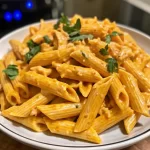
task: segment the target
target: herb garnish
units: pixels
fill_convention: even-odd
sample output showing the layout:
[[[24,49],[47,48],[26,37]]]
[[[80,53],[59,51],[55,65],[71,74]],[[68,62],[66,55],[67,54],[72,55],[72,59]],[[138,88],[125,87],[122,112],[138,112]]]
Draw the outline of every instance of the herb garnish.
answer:
[[[81,28],[81,24],[80,19],[77,19],[76,24],[75,22],[74,26],[72,26],[68,25],[68,24],[63,26],[63,30],[69,34],[69,36],[73,36],[77,34],[79,34],[79,32]]]
[[[118,36],[119,34],[119,36],[123,34],[116,32],[118,31],[114,31],[110,34],[106,35],[105,40],[105,42],[109,44],[111,42],[111,38],[114,36]]]
[[[32,48],[31,49],[27,54],[26,52],[25,59],[28,64],[32,58],[39,52],[40,52],[41,47],[39,46],[41,45],[38,45]]]
[[[116,32],[118,31],[113,31],[111,34],[111,36],[119,36],[123,34]]]
[[[62,12],[61,17],[54,26],[54,29],[58,29],[61,22],[62,23],[66,25],[70,25],[70,22],[68,18],[67,19],[67,15],[66,17]]]
[[[103,55],[106,56],[104,55],[108,55],[108,44],[104,47],[106,48],[101,48],[99,52]]]
[[[46,44],[47,42],[48,44],[52,42],[51,41],[48,35],[45,35],[43,38]]]
[[[107,63],[107,71],[111,73],[116,72],[118,72],[118,64],[116,59],[112,58],[109,58],[105,60]]]
[[[90,34],[86,35],[82,34],[84,35],[80,35],[76,36],[70,38],[70,41],[75,41],[87,39],[93,39],[93,35]]]
[[[29,40],[27,43],[27,44],[29,48],[30,49],[31,49],[36,46],[38,45],[32,41],[34,40]]]
[[[17,66],[18,65],[8,65],[8,67],[4,70],[3,71],[9,78],[11,80],[15,79],[16,77],[19,73]]]
[[[69,20],[64,14],[62,14],[60,19],[59,20],[54,26],[55,29],[59,29],[58,28],[61,22],[62,24],[63,22],[63,30],[68,33],[69,37],[70,37],[69,41],[75,41],[87,39],[92,39],[93,37],[94,36],[90,34],[84,35],[86,34],[80,34],[81,24],[81,22],[79,18],[78,18],[76,22],[72,27]]]

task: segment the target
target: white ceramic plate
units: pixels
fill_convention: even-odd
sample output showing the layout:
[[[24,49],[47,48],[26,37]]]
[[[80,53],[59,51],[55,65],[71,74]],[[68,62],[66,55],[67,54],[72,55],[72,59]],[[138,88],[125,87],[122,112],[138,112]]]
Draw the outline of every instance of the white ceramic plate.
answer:
[[[61,150],[80,149],[97,150],[120,149],[126,147],[135,143],[149,136],[150,136],[150,119],[145,117],[141,117],[141,118],[136,126],[130,135],[126,135],[124,131],[123,130],[122,132],[120,127],[122,126],[122,131],[123,129],[123,125],[121,124],[117,125],[106,131],[101,134],[100,136],[102,139],[102,144],[94,144],[82,141],[72,138],[67,138],[63,136],[54,135],[48,132],[44,133],[36,133],[28,129],[1,116],[0,117],[0,129],[7,134],[13,138],[20,141],[21,142],[32,146],[41,149],[57,149]],[[9,51],[10,47],[9,43],[7,42],[11,39],[15,39],[22,40],[28,33],[29,26],[25,26],[25,27],[18,29],[3,37],[0,41],[0,58]],[[150,53],[150,37],[134,29],[121,25],[119,25],[122,29],[130,33],[138,43],[141,47],[143,47],[146,51]],[[34,24],[32,25],[38,25],[38,23]]]

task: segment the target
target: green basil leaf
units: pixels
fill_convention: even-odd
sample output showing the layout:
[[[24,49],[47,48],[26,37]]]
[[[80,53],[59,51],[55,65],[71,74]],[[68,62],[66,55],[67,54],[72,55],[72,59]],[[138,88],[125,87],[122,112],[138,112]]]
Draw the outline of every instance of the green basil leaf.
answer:
[[[71,34],[73,33],[75,35],[76,32],[79,33],[81,27],[81,22],[80,22],[80,19],[77,19],[77,20],[74,26],[65,25],[63,26],[63,30],[68,33],[70,36],[74,36],[69,34]],[[74,33],[73,33],[74,32]]]
[[[27,44],[29,48],[30,49],[37,45],[37,44],[32,41],[34,40],[29,40],[27,43]]]
[[[66,17],[62,12],[61,17],[54,26],[54,29],[58,29],[61,22],[62,23],[66,25],[70,25],[70,22],[68,18],[67,19],[67,15]]]
[[[80,31],[75,31],[69,34],[70,37],[79,36],[80,35]]]
[[[80,35],[73,37],[70,38],[70,41],[76,41],[88,39],[93,39],[93,35],[89,34],[87,35]]]
[[[123,34],[116,32],[118,31],[113,31],[111,34],[111,36],[116,36],[121,35]]]
[[[43,37],[46,44],[47,42],[48,44],[52,42],[51,41],[48,35],[46,35]]]
[[[104,47],[106,48],[101,48],[99,52],[100,52],[100,54],[104,55],[104,56],[109,54],[108,51],[108,44]]]
[[[39,52],[40,52],[41,48],[39,44],[38,46],[33,47],[28,53],[27,52],[25,56],[25,60],[28,64],[32,58]]]
[[[105,60],[107,63],[107,71],[111,73],[116,72],[118,72],[118,63],[116,59],[112,58],[109,58]]]
[[[105,41],[108,45],[111,41],[111,37],[108,33],[108,35],[106,35]]]
[[[100,49],[100,53],[105,56],[106,55],[108,55],[109,54],[107,50],[105,48],[101,48],[103,49]]]
[[[19,73],[18,69],[16,65],[8,65],[8,67],[4,70],[3,71],[8,77],[11,81],[12,80],[16,78],[16,77]]]

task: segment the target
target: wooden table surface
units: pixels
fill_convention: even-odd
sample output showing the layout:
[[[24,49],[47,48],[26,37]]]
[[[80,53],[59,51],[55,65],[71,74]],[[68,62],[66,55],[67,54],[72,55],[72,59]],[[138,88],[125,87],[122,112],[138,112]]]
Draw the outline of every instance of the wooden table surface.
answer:
[[[36,150],[36,149],[25,145],[20,143],[21,142],[16,141],[13,139],[9,137],[0,131],[0,150]],[[124,149],[122,150],[150,150],[150,137],[134,145]]]

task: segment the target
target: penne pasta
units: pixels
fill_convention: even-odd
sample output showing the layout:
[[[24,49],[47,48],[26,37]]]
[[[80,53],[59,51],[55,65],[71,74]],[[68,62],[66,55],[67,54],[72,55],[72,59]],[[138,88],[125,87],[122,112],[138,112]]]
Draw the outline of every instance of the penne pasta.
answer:
[[[122,110],[126,109],[129,105],[129,98],[127,93],[124,87],[120,81],[117,75],[118,74],[114,74],[113,80],[111,85],[110,88],[110,93],[118,106],[121,110]]]
[[[20,82],[20,76],[18,75],[15,79],[11,80],[11,82],[15,90],[19,93],[21,97],[25,98],[29,98],[29,92],[28,85],[25,83]],[[16,58],[13,52],[11,50],[6,56],[5,60],[4,61],[6,67],[7,69],[8,65],[14,65],[12,64],[16,65]]]
[[[2,111],[10,107],[11,106],[6,99],[6,98],[3,92],[0,92],[0,106],[1,106],[0,110]]]
[[[14,107],[17,108],[13,110],[10,114],[11,115],[17,117],[28,117],[33,109],[40,105],[43,105],[49,103],[54,97],[55,96],[51,94],[47,95],[44,95],[40,93],[37,94],[33,97],[27,101],[22,104],[22,105]]]
[[[89,97],[88,96],[92,88],[92,83],[86,82],[82,82],[82,80],[79,84],[79,90],[81,94],[85,97]]]
[[[104,78],[104,79],[100,81],[95,84],[94,85],[85,104],[83,107],[83,108],[76,123],[74,130],[74,132],[81,132],[91,127],[92,124],[97,115],[100,108],[108,91],[112,81],[112,77],[107,77],[109,78]]]
[[[146,103],[149,109],[150,109],[150,93],[145,92],[141,94],[144,96],[145,100]]]
[[[75,90],[68,85],[68,84],[58,81],[59,80],[49,78],[36,73],[31,71],[24,73],[23,78],[22,76],[22,81],[33,85],[41,88],[44,89],[48,90],[51,94],[53,94],[57,96],[59,96],[69,101],[75,102],[79,102],[79,98]]]
[[[34,66],[36,67],[31,67],[30,69],[31,71],[35,71],[35,72],[45,76],[49,76],[52,72],[52,69],[50,68],[46,68],[39,66]]]
[[[126,72],[127,71],[120,70],[119,73],[121,82],[126,86],[126,90],[129,96],[131,108],[135,111],[142,114],[146,116],[150,116],[148,109],[148,108],[145,101],[144,102],[144,97],[140,91],[138,87],[137,81],[131,74]]]
[[[17,40],[10,40],[9,42],[12,48],[14,53],[18,59],[23,60],[26,53],[29,52],[29,48],[27,47],[19,41]]]
[[[0,61],[0,74],[1,82],[4,92],[6,96],[7,101],[12,105],[15,105],[20,104],[20,97],[18,93],[16,92],[18,91],[15,91],[10,81],[6,75],[3,71],[5,69],[4,65],[2,61]]]
[[[56,67],[56,69],[59,73],[61,77],[62,78],[66,78],[80,81],[89,82],[93,82],[93,83],[97,82],[102,79],[102,78],[97,71],[91,68],[88,68],[77,66],[72,65],[64,64],[53,63],[52,65]]]
[[[12,107],[6,110],[2,111],[2,115],[7,118],[23,125],[26,127],[30,128],[31,129],[36,132],[42,132],[47,130],[47,126],[46,126],[44,121],[42,117],[33,117],[35,116],[31,117],[28,117],[24,118],[11,116],[10,113],[14,110],[15,110],[17,106],[13,106],[15,107]]]
[[[51,65],[53,61],[62,62],[63,62],[67,61],[70,57],[71,52],[72,52],[76,49],[73,47],[69,47],[71,48],[62,49],[53,51],[43,52],[38,53],[30,62],[29,65],[30,67],[39,66],[46,66]]]
[[[45,122],[47,126],[50,131],[51,132],[57,134],[63,135],[76,138],[80,139],[85,140],[96,143],[100,143],[101,141],[101,140],[94,129],[91,126],[89,129],[79,133],[76,133],[73,131],[75,124],[73,121],[65,120],[53,121],[47,118],[44,118]]]
[[[123,110],[121,110],[117,107],[115,107],[111,109],[110,112],[110,117],[108,118],[104,116],[106,115],[102,115],[96,118],[93,123],[92,127],[95,129],[98,134],[99,134],[113,126],[122,120],[123,120],[129,116],[131,116],[133,114],[133,110],[129,108],[126,108],[128,109],[121,111]]]
[[[58,104],[67,102],[69,102],[64,99],[60,97],[57,97],[53,99],[51,103],[52,104]]]
[[[140,89],[144,92],[150,92],[150,82],[149,81],[144,74],[144,73],[139,70],[137,70],[136,66],[133,64],[131,60],[126,60],[128,61],[125,61],[123,65],[125,69],[129,72],[137,79],[139,86]]]
[[[135,126],[141,115],[139,113],[135,112],[130,116],[128,117],[124,120],[125,131],[126,129],[127,134],[130,134],[133,129]]]
[[[94,69],[100,73],[100,75],[104,76],[105,77],[110,75],[108,71],[107,70],[106,66],[106,62],[103,61],[95,56],[94,55],[94,54],[88,51],[85,51],[77,50],[73,52],[72,52],[70,56],[75,59],[75,60],[79,62],[83,65],[87,67],[90,67]]]
[[[82,110],[82,104],[80,103],[60,103],[62,104],[57,104],[43,105],[37,106],[38,111],[39,110],[45,115],[52,120],[55,120],[69,118],[74,116],[78,116],[79,115],[81,110]]]

